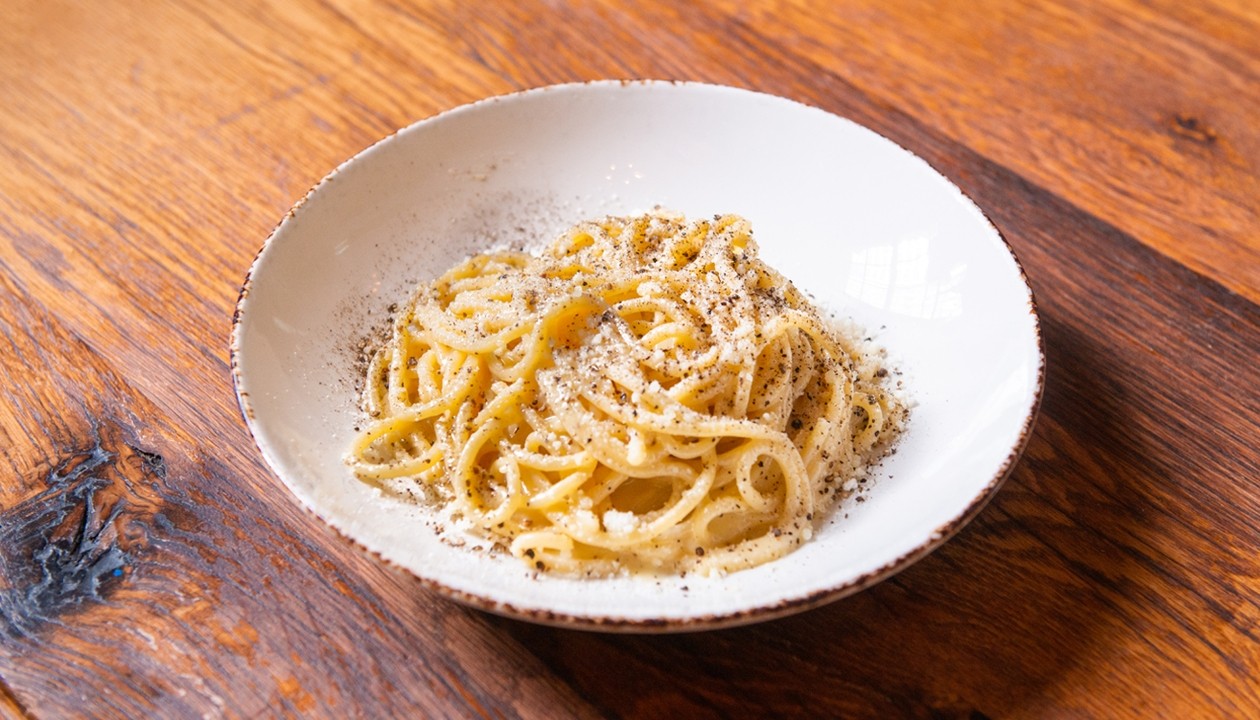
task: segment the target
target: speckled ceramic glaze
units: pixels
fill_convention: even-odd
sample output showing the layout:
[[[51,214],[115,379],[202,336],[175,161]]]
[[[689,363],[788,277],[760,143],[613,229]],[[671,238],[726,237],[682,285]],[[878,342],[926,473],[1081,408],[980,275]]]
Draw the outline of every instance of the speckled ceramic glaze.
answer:
[[[605,82],[544,88],[475,103],[417,123],[367,149],[330,174],[291,210],[265,243],[242,290],[233,337],[235,379],[243,413],[267,462],[298,499],[347,538],[457,600],[496,612],[549,623],[621,630],[656,631],[716,627],[781,616],[855,592],[907,566],[955,533],[995,492],[1025,445],[1041,394],[1043,359],[1033,298],[1010,248],[975,204],[925,162],[872,131],[823,111],[776,97],[718,86],[649,82]],[[737,212],[751,221],[764,258],[837,315],[867,327],[899,368],[914,406],[908,430],[863,497],[846,501],[809,544],[781,560],[723,577],[568,579],[537,575],[513,558],[477,550],[482,541],[438,533],[430,510],[384,496],[349,473],[340,459],[355,430],[362,342],[415,287],[477,250],[508,244],[537,245],[584,217],[648,210],[658,205],[694,216]]]

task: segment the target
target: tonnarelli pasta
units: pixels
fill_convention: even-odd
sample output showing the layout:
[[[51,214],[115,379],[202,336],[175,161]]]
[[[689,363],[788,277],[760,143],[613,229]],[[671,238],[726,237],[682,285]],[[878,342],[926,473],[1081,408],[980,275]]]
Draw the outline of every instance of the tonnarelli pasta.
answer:
[[[906,411],[880,380],[887,374],[861,344],[841,333],[789,282],[759,259],[747,220],[731,215],[689,222],[678,216],[652,214],[582,222],[536,256],[513,251],[476,255],[420,289],[395,318],[391,335],[370,363],[363,398],[367,419],[346,458],[359,478],[398,490],[423,491],[479,533],[538,569],[588,577],[625,573],[729,572],[778,558],[802,543],[900,428]]]

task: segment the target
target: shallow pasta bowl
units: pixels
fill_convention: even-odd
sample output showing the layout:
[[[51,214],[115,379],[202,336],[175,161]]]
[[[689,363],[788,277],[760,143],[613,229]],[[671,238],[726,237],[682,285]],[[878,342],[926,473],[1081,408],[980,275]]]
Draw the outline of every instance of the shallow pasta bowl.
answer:
[[[234,377],[243,414],[267,462],[298,499],[345,537],[456,600],[497,613],[553,624],[631,631],[692,630],[768,619],[817,606],[873,584],[918,560],[959,530],[996,492],[1027,442],[1041,394],[1044,363],[1033,297],[1011,249],[974,203],[926,163],[888,140],[843,118],[781,98],[719,86],[654,82],[602,82],[543,88],[474,103],[414,124],[362,152],[336,169],[295,206],[266,241],[242,289],[232,340]],[[485,551],[486,542],[439,532],[431,509],[382,494],[353,476],[341,460],[357,424],[363,342],[415,288],[474,252],[501,245],[539,246],[583,218],[648,211],[658,205],[696,217],[733,212],[750,219],[764,259],[831,311],[868,329],[900,370],[913,407],[909,428],[863,492],[848,499],[801,549],[763,566],[718,577],[634,577],[588,580],[541,575],[512,557]]]

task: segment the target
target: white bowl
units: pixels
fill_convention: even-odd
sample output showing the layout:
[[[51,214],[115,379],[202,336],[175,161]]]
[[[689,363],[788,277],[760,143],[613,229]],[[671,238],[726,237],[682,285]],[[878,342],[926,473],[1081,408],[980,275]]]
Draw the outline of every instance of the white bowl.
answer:
[[[296,205],[267,240],[243,286],[233,337],[234,376],[243,413],[267,462],[302,502],[346,537],[451,597],[490,611],[546,623],[632,631],[684,630],[732,625],[785,615],[853,593],[904,568],[950,537],[985,504],[1008,474],[1028,438],[1040,400],[1044,362],[1032,294],[1008,245],[973,202],[922,160],[868,129],[815,108],[773,96],[709,85],[656,82],[602,82],[543,88],[474,103],[414,124],[376,144],[337,168]],[[515,559],[442,542],[426,509],[385,497],[350,474],[341,461],[357,420],[355,344],[388,318],[387,306],[408,299],[412,289],[477,250],[506,243],[539,244],[582,218],[647,210],[658,205],[694,216],[733,212],[750,219],[764,259],[829,308],[870,329],[900,368],[914,406],[908,430],[863,499],[844,503],[810,543],[771,564],[717,578],[579,580],[537,575]]]

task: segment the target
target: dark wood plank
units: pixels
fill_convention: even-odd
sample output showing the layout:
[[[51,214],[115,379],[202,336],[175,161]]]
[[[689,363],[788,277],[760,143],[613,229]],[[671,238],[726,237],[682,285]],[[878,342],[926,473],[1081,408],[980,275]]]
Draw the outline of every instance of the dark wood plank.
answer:
[[[0,263],[0,337],[4,350],[5,412],[0,413],[0,439],[13,472],[0,503],[0,676],[15,695],[11,704],[37,717],[89,717],[311,716],[345,712],[367,715],[514,716],[518,702],[578,717],[590,715],[584,703],[507,636],[487,628],[485,617],[435,598],[415,582],[352,549],[290,501],[254,458],[245,432],[234,430],[210,445],[186,433],[163,410],[126,383],[85,344],[37,307],[6,265]],[[216,385],[224,403],[231,397],[225,372]]]
[[[1260,114],[1260,49],[1260,20],[1253,3],[1152,3],[1156,8],[1126,0],[1041,3],[985,0],[947,9],[927,0],[892,3],[863,0],[826,4],[796,2],[755,5],[723,3],[724,9],[755,29],[771,45],[790,47],[874,97],[899,107],[925,125],[1010,168],[1165,253],[1254,300],[1260,300],[1260,213],[1253,199],[1260,194],[1260,142],[1252,119]]]
[[[1024,260],[1042,312],[1049,367],[1043,413],[1025,459],[996,500],[963,535],[892,581],[800,618],[702,636],[648,640],[594,637],[504,623],[606,709],[673,710],[721,716],[743,712],[817,716],[1003,717],[1010,715],[1246,716],[1260,705],[1254,678],[1260,673],[1260,541],[1252,531],[1260,517],[1260,414],[1255,389],[1260,387],[1260,310],[1245,298],[1162,257],[1143,244],[1012,173],[928,131],[894,110],[845,107],[869,123],[912,146],[953,177],[991,213]],[[612,669],[632,662],[638,682],[609,682]],[[861,97],[838,84],[820,81],[836,97]],[[686,696],[687,687],[707,688],[700,698]]]

